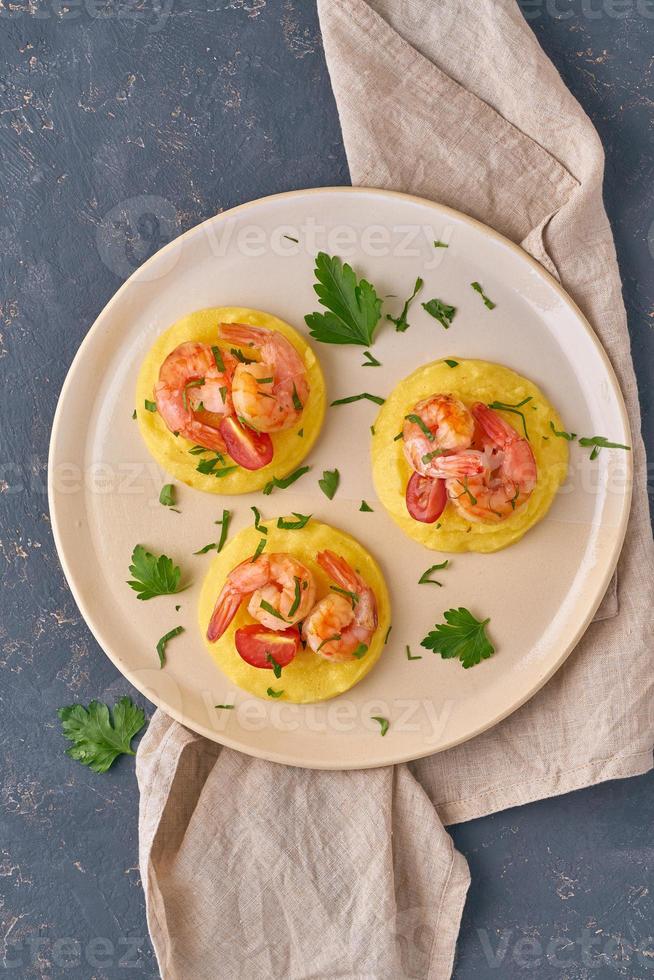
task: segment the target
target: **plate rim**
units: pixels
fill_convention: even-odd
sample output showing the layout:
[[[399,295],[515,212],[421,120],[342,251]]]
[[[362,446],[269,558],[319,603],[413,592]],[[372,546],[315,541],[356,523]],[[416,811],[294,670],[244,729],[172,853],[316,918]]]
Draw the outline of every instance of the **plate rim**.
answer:
[[[167,243],[133,271],[102,308],[83,338],[69,366],[57,399],[48,448],[48,505],[53,538],[64,577],[86,626],[100,647],[122,676],[145,698],[186,728],[214,742],[256,758],[293,767],[329,771],[379,768],[420,759],[442,752],[464,743],[493,728],[531,700],[561,667],[574,650],[591,623],[615,571],[623,546],[631,510],[633,487],[633,450],[628,454],[619,525],[606,571],[588,612],[560,654],[529,692],[491,720],[435,749],[430,747],[420,752],[410,751],[364,765],[320,760],[290,761],[280,753],[243,745],[236,739],[196,722],[191,723],[184,713],[169,705],[136,679],[135,672],[121,664],[111,651],[111,644],[101,637],[101,628],[95,626],[70,572],[62,533],[57,514],[57,492],[54,485],[54,462],[65,402],[78,362],[118,300],[138,276],[165,253],[181,247],[186,239],[211,223],[225,219],[259,205],[277,200],[312,195],[341,194],[366,194],[393,198],[428,207],[445,217],[449,216],[468,225],[507,248],[544,280],[573,311],[599,356],[611,385],[623,427],[632,447],[633,435],[620,383],[607,353],[584,313],[555,277],[531,255],[514,242],[481,221],[445,205],[410,193],[368,186],[329,185],[322,187],[299,188],[253,199],[206,218]]]

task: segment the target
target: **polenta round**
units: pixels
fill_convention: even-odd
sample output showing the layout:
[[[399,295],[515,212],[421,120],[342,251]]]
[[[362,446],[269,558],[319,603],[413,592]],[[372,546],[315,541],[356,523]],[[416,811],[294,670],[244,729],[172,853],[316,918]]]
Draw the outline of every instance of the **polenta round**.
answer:
[[[280,679],[275,678],[272,671],[251,666],[242,659],[236,650],[234,636],[238,628],[254,622],[247,610],[247,601],[242,603],[233,621],[218,641],[211,643],[206,639],[206,632],[217,597],[229,572],[237,565],[253,555],[263,535],[253,527],[245,528],[214,558],[204,581],[199,602],[199,625],[206,646],[216,663],[233,683],[253,695],[270,700],[266,689],[284,690],[279,700],[297,703],[308,703],[330,699],[350,689],[370,671],[381,655],[390,623],[390,600],[382,572],[376,562],[364,547],[349,535],[328,525],[312,520],[300,530],[285,530],[277,528],[277,518],[268,521],[261,519],[267,529],[265,553],[287,552],[305,564],[314,574],[317,587],[316,601],[329,593],[330,579],[316,561],[317,552],[328,548],[345,558],[361,575],[373,590],[377,601],[378,624],[367,651],[361,659],[340,663],[330,662],[308,649],[300,649],[291,663],[283,669]]]
[[[136,412],[140,432],[152,456],[172,476],[193,488],[215,494],[240,494],[259,490],[274,477],[283,477],[293,471],[309,453],[319,434],[325,414],[326,398],[324,379],[319,363],[311,348],[290,325],[268,313],[241,307],[220,307],[204,309],[185,316],[158,337],[143,361],[136,385]],[[311,392],[295,427],[272,434],[274,453],[272,461],[261,469],[252,471],[240,467],[220,478],[197,471],[200,457],[190,454],[193,443],[181,436],[175,436],[168,429],[159,414],[145,409],[145,402],[154,400],[153,392],[162,363],[170,352],[185,341],[197,341],[210,345],[219,342],[218,324],[223,323],[244,323],[278,331],[290,341],[303,358]],[[248,356],[257,354],[248,348]],[[227,455],[226,464],[231,462]]]
[[[399,383],[383,405],[375,422],[371,447],[373,478],[377,495],[391,517],[409,537],[433,550],[452,552],[494,552],[517,541],[546,514],[567,473],[568,453],[567,441],[554,435],[550,422],[559,432],[563,427],[557,412],[533,383],[505,366],[481,360],[458,360],[453,367],[441,359],[421,367]],[[402,429],[404,418],[418,402],[435,393],[451,393],[468,405],[478,401],[490,403],[496,400],[513,406],[529,397],[530,401],[523,406],[530,442],[538,469],[537,485],[528,500],[502,523],[484,524],[469,522],[449,502],[435,524],[425,524],[415,520],[408,513],[405,500],[406,487],[412,471],[404,456],[402,439],[394,439]],[[499,412],[522,436],[521,419],[513,413]]]

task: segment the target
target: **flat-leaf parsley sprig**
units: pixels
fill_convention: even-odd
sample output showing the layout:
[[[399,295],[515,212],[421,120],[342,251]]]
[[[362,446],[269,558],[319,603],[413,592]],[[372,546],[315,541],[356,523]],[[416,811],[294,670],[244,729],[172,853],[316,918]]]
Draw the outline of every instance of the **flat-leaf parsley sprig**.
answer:
[[[58,715],[61,721],[64,737],[73,743],[66,751],[67,755],[87,766],[95,772],[102,773],[107,771],[119,755],[124,754],[134,755],[131,745],[132,738],[142,729],[145,723],[145,715],[142,709],[135,706],[129,697],[123,697],[113,707],[113,721],[106,703],[95,701],[90,702],[88,709],[79,703],[58,709]]]
[[[443,659],[458,658],[466,669],[478,664],[483,660],[489,658],[495,651],[484,630],[491,619],[478,620],[470,611],[463,607],[450,609],[444,612],[445,624],[437,624],[421,642],[422,647],[440,653]]]
[[[374,287],[364,279],[358,280],[352,268],[336,256],[332,257],[321,251],[315,259],[315,274],[317,281],[313,286],[321,304],[328,312],[315,312],[304,317],[312,337],[323,343],[371,346],[375,330],[380,319],[382,302]]]
[[[187,586],[180,586],[181,569],[166,555],[156,556],[147,551],[141,544],[135,546],[132,556],[132,563],[129,567],[129,571],[133,578],[126,583],[137,593],[137,598],[144,601],[157,596],[172,594],[182,591]]]

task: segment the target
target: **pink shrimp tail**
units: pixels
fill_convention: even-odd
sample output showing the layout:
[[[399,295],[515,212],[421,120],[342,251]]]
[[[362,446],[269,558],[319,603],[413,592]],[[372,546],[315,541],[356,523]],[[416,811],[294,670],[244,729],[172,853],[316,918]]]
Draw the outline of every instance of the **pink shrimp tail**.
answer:
[[[219,327],[221,338],[231,343],[238,345],[252,345],[259,347],[269,337],[270,332],[261,328],[250,325],[238,323],[220,323]]]
[[[232,621],[237,612],[243,597],[240,593],[234,591],[228,588],[224,588],[220,593],[212,614],[207,631],[207,638],[210,642],[214,642],[221,637]]]
[[[441,478],[476,476],[483,472],[485,467],[485,456],[477,450],[462,450],[451,455],[443,456],[437,458],[428,472],[430,477]]]
[[[511,426],[496,412],[483,403],[478,402],[473,405],[471,410],[473,415],[478,422],[486,436],[501,448],[505,448],[510,443],[521,437],[512,426]]]
[[[355,591],[358,586],[358,577],[345,559],[330,550],[326,549],[317,554],[317,559],[318,563],[337,583],[342,588]]]

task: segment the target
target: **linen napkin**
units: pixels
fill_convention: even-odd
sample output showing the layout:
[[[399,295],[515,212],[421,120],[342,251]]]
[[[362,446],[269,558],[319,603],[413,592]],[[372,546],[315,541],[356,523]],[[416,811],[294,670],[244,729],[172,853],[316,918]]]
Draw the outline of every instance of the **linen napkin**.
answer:
[[[560,280],[591,321],[610,357],[622,387],[632,427],[635,482],[632,512],[617,575],[596,619],[562,669],[531,701],[490,731],[461,746],[396,769],[335,773],[287,768],[252,759],[204,740],[157,711],[139,748],[136,765],[140,788],[140,859],[151,935],[164,980],[231,978],[376,978],[447,978],[451,974],[460,917],[469,880],[466,864],[442,826],[609,779],[644,773],[651,767],[653,742],[651,628],[653,560],[638,402],[612,236],[602,202],[603,152],[595,130],[542,51],[513,0],[318,0],[323,38],[353,183],[412,192],[467,212],[519,243]]]

